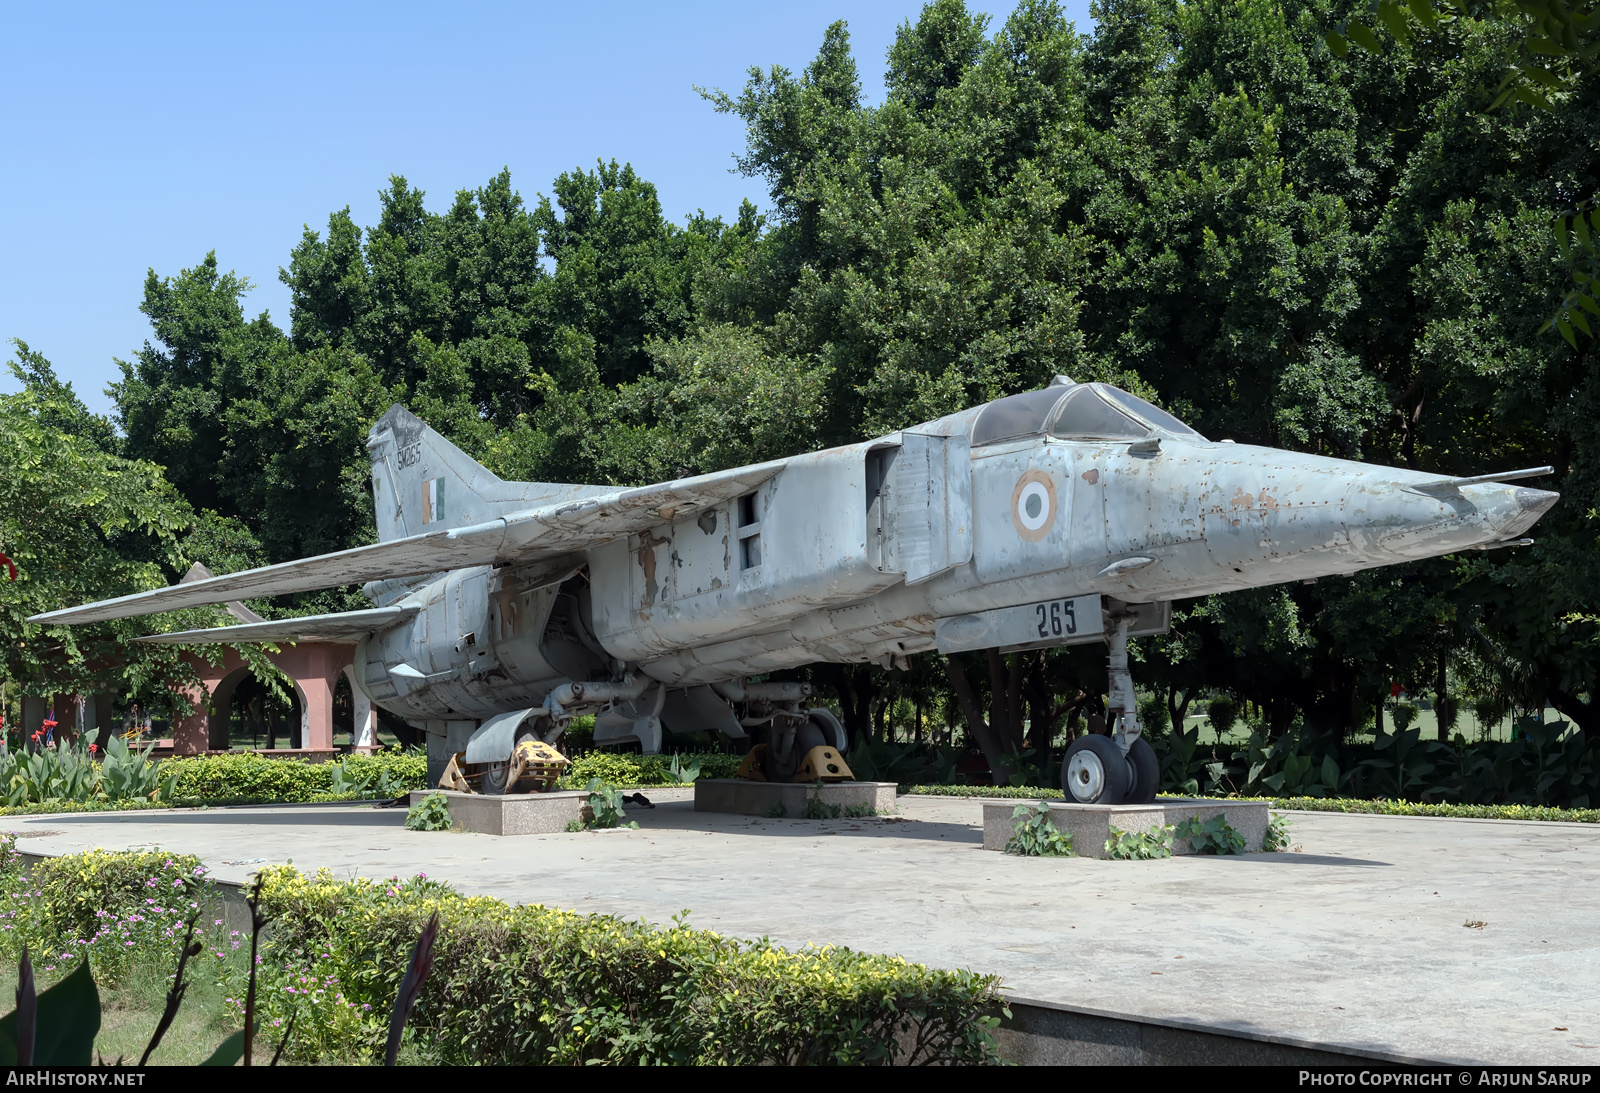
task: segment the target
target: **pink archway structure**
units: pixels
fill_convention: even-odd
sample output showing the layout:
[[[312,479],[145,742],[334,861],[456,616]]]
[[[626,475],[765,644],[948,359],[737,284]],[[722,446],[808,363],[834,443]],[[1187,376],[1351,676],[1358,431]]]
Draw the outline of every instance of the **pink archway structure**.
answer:
[[[294,681],[301,708],[300,749],[275,749],[268,754],[304,757],[315,760],[333,757],[333,700],[339,674],[350,672],[354,645],[328,642],[304,642],[286,646],[269,658]],[[205,694],[192,687],[183,689],[198,711],[177,721],[173,727],[172,754],[192,755],[229,749],[229,709],[234,690],[250,672],[236,652],[230,649],[217,666],[191,654],[187,657],[201,679]],[[353,746],[360,751],[375,747],[376,720],[369,700],[351,679],[354,708]]]

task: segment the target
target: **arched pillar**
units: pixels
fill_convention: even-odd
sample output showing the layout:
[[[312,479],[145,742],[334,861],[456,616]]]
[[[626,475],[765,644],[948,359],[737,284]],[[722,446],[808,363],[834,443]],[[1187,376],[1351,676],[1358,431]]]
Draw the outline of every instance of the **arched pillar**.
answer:
[[[333,695],[338,676],[352,662],[353,646],[321,642],[308,642],[283,647],[279,653],[270,655],[273,662],[293,680],[300,707],[300,752],[333,754],[332,710]],[[233,693],[249,670],[235,651],[228,650],[216,666],[192,654],[188,658],[200,680],[200,687],[173,688],[186,696],[195,707],[195,712],[176,721],[173,730],[173,754],[178,755],[200,754],[213,748],[227,749],[229,709]]]
[[[185,657],[199,676],[199,685],[173,686],[174,700],[180,695],[187,699],[193,712],[181,718],[174,718],[172,726],[172,754],[177,755],[198,755],[212,749],[212,724],[216,707],[215,696],[220,686],[231,677],[235,677],[245,666],[243,660],[235,651],[228,649],[216,665],[204,658],[190,654]],[[227,705],[222,705],[219,716],[225,749],[228,716]],[[226,697],[230,700],[239,679],[235,678],[229,686]]]
[[[333,698],[338,676],[352,661],[353,646],[320,642],[305,642],[284,649],[274,659],[281,669],[295,680],[301,700],[301,733],[300,750],[312,753],[333,754]]]
[[[174,716],[171,723],[172,741],[172,754],[177,755],[193,755],[202,754],[209,749],[209,685],[199,686],[172,687],[175,707],[179,696],[187,700],[193,711],[182,718]]]

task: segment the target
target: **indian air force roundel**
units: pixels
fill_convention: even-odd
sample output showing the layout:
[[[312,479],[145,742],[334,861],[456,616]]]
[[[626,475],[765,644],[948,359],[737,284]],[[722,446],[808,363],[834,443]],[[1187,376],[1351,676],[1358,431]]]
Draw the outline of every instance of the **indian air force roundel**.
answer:
[[[1020,477],[1013,491],[1012,506],[1013,523],[1019,536],[1028,542],[1038,542],[1049,534],[1057,515],[1057,494],[1053,479],[1046,473],[1030,469]]]

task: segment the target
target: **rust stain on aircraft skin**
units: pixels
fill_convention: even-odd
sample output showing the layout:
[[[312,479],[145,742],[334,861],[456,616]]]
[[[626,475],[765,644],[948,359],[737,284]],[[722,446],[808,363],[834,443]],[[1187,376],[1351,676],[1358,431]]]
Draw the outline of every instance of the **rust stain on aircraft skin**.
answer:
[[[641,610],[649,609],[654,605],[659,591],[656,573],[655,547],[670,542],[668,538],[655,536],[648,530],[640,535],[640,547],[637,558],[645,579],[645,590],[641,602]]]
[[[1097,484],[1099,479],[1099,470],[1092,468],[1085,471],[1081,476],[1084,481],[1091,485]]]

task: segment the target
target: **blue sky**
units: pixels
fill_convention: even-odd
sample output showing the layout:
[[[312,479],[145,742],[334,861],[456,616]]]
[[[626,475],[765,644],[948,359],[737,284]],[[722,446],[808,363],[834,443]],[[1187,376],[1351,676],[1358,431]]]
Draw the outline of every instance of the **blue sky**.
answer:
[[[246,306],[287,326],[288,296],[276,276],[305,225],[324,227],[328,212],[349,205],[358,224],[376,221],[377,192],[394,173],[427,190],[429,208],[443,209],[458,189],[479,186],[504,166],[530,202],[560,172],[615,157],[657,185],[667,214],[678,219],[698,208],[730,218],[743,197],[761,201],[761,184],[728,171],[744,137],[739,121],[713,113],[693,85],[737,90],[748,66],[780,64],[797,72],[813,57],[828,23],[845,18],[868,98],[881,99],[883,59],[896,27],[921,11],[917,1],[842,0],[831,4],[758,4],[697,0],[678,4],[337,3],[86,5],[9,5],[0,19],[8,55],[0,81],[1,206],[7,211],[0,247],[0,340],[19,336],[48,357],[95,411],[110,409],[102,390],[149,334],[138,305],[147,268],[169,276],[215,249],[220,263],[256,284]],[[1065,0],[1068,16],[1088,31],[1088,0]],[[1014,5],[968,1],[1000,24]],[[7,372],[0,390],[16,389]]]

